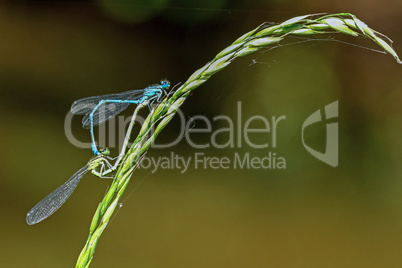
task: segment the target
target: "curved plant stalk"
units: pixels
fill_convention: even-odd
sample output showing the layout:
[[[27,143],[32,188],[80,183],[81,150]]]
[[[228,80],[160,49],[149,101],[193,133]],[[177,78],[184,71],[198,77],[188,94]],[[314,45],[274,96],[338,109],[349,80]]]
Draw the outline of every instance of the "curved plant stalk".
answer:
[[[387,53],[393,56],[398,63],[402,64],[396,53],[391,46],[392,41],[384,35],[370,28],[355,16],[348,13],[338,13],[340,14],[316,15],[306,15],[293,18],[279,24],[271,26],[264,24],[243,35],[226,48],[217,54],[214,59],[193,73],[184,84],[179,87],[149,114],[132,146],[126,154],[122,164],[116,173],[114,181],[96,211],[91,224],[88,239],[78,259],[76,267],[89,267],[99,238],[105,229],[129,182],[132,174],[139,162],[141,157],[147,150],[162,130],[169,122],[189,95],[191,91],[203,84],[214,74],[225,68],[235,59],[257,51],[261,49],[275,46],[288,35],[298,36],[341,33],[358,37],[368,38],[375,42]]]

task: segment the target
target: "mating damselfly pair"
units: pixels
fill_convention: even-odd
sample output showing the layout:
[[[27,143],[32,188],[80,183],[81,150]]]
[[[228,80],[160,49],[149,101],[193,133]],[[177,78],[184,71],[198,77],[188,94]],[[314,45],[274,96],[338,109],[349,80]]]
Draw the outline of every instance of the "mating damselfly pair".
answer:
[[[126,92],[89,97],[77,100],[72,104],[71,111],[73,114],[84,115],[82,122],[84,128],[90,128],[92,150],[95,155],[85,166],[80,169],[64,183],[38,203],[27,213],[26,220],[29,225],[35,224],[49,217],[63,205],[73,192],[83,176],[89,171],[97,177],[104,178],[109,174],[116,170],[124,156],[130,135],[138,110],[144,106],[148,105],[151,111],[151,105],[155,102],[160,103],[164,94],[168,96],[167,92],[171,83],[167,80],[163,80],[158,84],[151,85],[143,89],[126,91]],[[131,104],[138,104],[132,117],[131,122],[128,128],[124,142],[119,155],[115,158],[109,157],[109,150],[105,149],[98,150],[94,135],[94,127],[112,118],[127,108]],[[112,166],[109,160],[117,159]]]

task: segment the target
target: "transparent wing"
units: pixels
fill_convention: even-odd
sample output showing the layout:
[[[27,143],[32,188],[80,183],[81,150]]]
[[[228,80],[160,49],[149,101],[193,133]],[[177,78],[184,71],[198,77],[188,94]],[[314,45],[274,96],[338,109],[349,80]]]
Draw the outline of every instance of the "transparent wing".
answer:
[[[96,126],[108,120],[121,112],[128,107],[131,103],[124,102],[120,103],[110,103],[106,102],[101,104],[98,109],[94,112],[93,117],[93,126]],[[91,126],[90,115],[91,111],[83,117],[82,122],[83,128],[89,129]]]
[[[49,217],[63,205],[73,192],[83,176],[88,172],[88,165],[79,170],[63,184],[34,206],[27,214],[26,218],[26,222],[30,225],[35,224]]]
[[[113,100],[123,100],[136,99],[141,97],[144,91],[143,89],[139,89],[137,90],[133,90],[127,91],[120,93],[114,94],[110,94],[88,97],[84,98],[74,101],[71,107],[71,112],[74,114],[79,115],[83,115],[88,113],[92,111],[100,101],[108,99]]]
[[[94,127],[108,120],[122,111],[128,107],[131,103],[123,101],[129,101],[136,100],[142,97],[144,90],[132,90],[116,94],[110,94],[90,97],[77,100],[72,104],[71,111],[74,114],[81,115],[85,115],[82,122],[84,128],[90,128],[90,122],[89,118],[90,114],[97,105],[103,100],[120,100],[123,102],[105,102],[100,105],[94,112],[93,117],[93,121]]]

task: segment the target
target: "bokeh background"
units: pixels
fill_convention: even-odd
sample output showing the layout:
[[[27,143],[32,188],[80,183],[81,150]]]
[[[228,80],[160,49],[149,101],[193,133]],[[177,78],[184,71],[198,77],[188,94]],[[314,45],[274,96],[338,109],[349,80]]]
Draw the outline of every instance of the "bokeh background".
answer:
[[[235,119],[237,102],[242,101],[244,119],[256,114],[268,117],[286,115],[287,119],[278,128],[278,146],[268,150],[286,158],[287,170],[221,169],[191,169],[183,174],[178,170],[136,171],[121,208],[99,241],[92,267],[400,267],[402,260],[402,169],[401,160],[402,68],[392,57],[363,48],[379,49],[371,41],[333,34],[319,39],[334,39],[358,45],[322,40],[298,43],[297,39],[290,40],[291,45],[251,55],[238,60],[197,89],[182,107],[186,116],[203,115],[210,118],[223,114]],[[111,181],[87,175],[65,205],[50,218],[34,226],[26,225],[25,215],[32,206],[66,180],[92,156],[90,149],[77,148],[68,142],[64,133],[64,119],[74,99],[144,87],[166,77],[174,84],[181,82],[239,36],[264,22],[281,22],[294,16],[322,12],[352,12],[371,27],[393,38],[396,52],[402,55],[402,1],[313,1],[276,0],[272,1],[191,1],[169,0],[138,1],[122,0],[117,1],[99,0],[95,1],[1,1],[0,6],[0,104],[1,117],[0,138],[1,147],[0,184],[0,258],[2,267],[72,267],[86,240],[92,215]],[[310,114],[339,99],[339,167],[332,168],[308,154],[301,142],[301,125]],[[182,156],[193,157],[196,151],[208,156],[231,157],[235,152],[263,157],[268,151],[249,147],[196,150],[184,141],[171,149],[149,149],[148,156],[168,156],[172,151]],[[325,123],[312,127],[307,134],[307,141],[311,147],[325,149]],[[89,133],[80,126],[80,118],[73,118],[73,132],[80,140],[89,141]],[[171,122],[159,139],[168,140],[177,134],[178,122]],[[269,137],[255,133],[253,140],[264,143]],[[194,138],[201,143],[211,139],[206,133]],[[194,128],[205,126],[196,122]],[[213,129],[221,127],[217,122]]]

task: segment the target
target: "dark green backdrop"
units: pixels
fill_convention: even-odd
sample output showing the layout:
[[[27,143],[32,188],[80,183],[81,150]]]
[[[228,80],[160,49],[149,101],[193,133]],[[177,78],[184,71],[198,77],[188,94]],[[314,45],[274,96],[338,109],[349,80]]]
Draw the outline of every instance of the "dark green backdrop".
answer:
[[[402,204],[401,159],[402,67],[390,56],[346,44],[322,40],[286,46],[240,59],[196,90],[182,108],[186,118],[201,114],[210,118],[223,114],[235,119],[237,102],[241,100],[244,119],[257,114],[267,117],[286,115],[287,119],[279,126],[277,147],[268,150],[286,157],[287,170],[221,169],[191,169],[182,174],[179,170],[160,170],[153,174],[145,170],[136,171],[122,207],[100,240],[91,267],[399,267],[402,260]],[[87,238],[90,220],[110,181],[87,175],[64,207],[46,221],[34,226],[25,224],[25,215],[34,204],[66,180],[92,156],[90,149],[77,148],[69,143],[64,134],[64,119],[74,99],[144,87],[166,77],[174,84],[185,81],[192,73],[238,37],[265,21],[280,22],[295,16],[321,12],[351,12],[370,26],[393,39],[396,52],[402,54],[402,21],[400,1],[317,1],[204,1],[194,2],[161,0],[147,1],[100,1],[3,1],[0,5],[0,149],[0,262],[2,267],[72,267]],[[310,156],[301,144],[301,125],[310,114],[339,99],[339,167],[333,168]],[[184,141],[172,148],[148,150],[148,156],[169,156],[172,151],[182,156],[193,157],[195,152],[221,157],[247,153],[261,157],[268,152],[250,147],[196,150]],[[311,130],[307,142],[316,148],[324,148],[325,128],[322,124]],[[327,37],[377,49],[372,42],[334,34]],[[81,128],[79,117],[73,119],[73,132],[80,140],[89,141],[89,132]],[[177,120],[164,130],[160,140],[169,140],[178,134]],[[208,142],[210,136],[203,134],[194,138],[201,143]],[[252,139],[262,143],[267,138],[256,134]],[[195,123],[194,128],[204,127],[202,123]],[[139,181],[142,185],[133,192]]]

